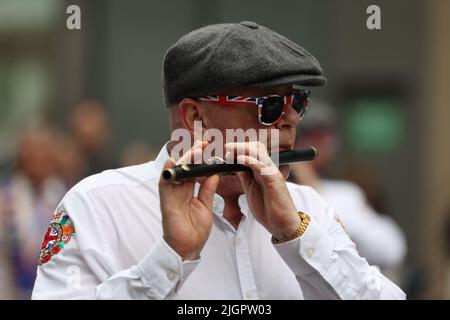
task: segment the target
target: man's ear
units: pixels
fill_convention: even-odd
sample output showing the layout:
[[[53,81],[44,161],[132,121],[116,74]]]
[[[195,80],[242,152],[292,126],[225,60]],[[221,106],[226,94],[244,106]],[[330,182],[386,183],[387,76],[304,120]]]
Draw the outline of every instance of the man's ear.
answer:
[[[194,127],[195,121],[202,121],[202,131],[205,126],[203,122],[204,120],[204,110],[202,106],[199,101],[189,98],[185,98],[177,105],[179,116],[180,121],[183,127],[188,130],[192,134],[194,134]]]

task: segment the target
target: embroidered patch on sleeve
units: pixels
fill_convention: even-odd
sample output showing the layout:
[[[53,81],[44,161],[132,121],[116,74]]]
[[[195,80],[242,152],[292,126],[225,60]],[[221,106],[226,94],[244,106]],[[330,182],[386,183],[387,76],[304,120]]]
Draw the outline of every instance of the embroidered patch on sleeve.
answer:
[[[46,262],[50,261],[53,256],[59,253],[64,246],[68,243],[75,233],[73,222],[66,212],[63,206],[59,206],[56,210],[51,219],[50,223],[46,232],[44,238],[41,248],[39,260],[39,265],[45,264]]]

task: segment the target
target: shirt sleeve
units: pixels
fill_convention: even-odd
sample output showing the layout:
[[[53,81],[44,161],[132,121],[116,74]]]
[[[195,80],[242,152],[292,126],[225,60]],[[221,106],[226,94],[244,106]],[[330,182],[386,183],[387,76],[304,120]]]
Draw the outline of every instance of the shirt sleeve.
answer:
[[[330,202],[335,208],[343,222],[352,240],[356,243],[358,252],[367,259],[369,263],[374,264],[382,268],[393,268],[398,267],[402,262],[407,252],[405,236],[403,232],[393,219],[386,215],[377,212],[367,204],[366,198],[363,191],[360,187],[349,182],[339,182],[325,183],[326,187],[321,189],[324,193],[321,193],[325,199],[330,198]]]
[[[393,219],[386,215],[377,213],[367,206],[362,209],[360,216],[357,212],[354,217],[343,220],[352,238],[357,245],[358,250],[369,262],[377,265],[383,268],[397,267],[401,264],[406,254],[406,241],[403,233]]]
[[[322,203],[323,207],[318,206],[321,210],[311,217],[311,221],[304,234],[299,238],[283,243],[274,245],[279,254],[294,273],[302,289],[305,299],[405,299],[406,295],[399,287],[387,278],[374,266],[370,266],[366,260],[359,256],[354,243],[350,240],[343,226],[337,217],[335,210],[316,194],[316,201]]]
[[[164,299],[170,299],[181,287],[186,279],[195,268],[200,261],[182,261],[181,257],[161,238],[155,242],[148,253],[135,265],[126,268],[122,268],[119,260],[115,258],[115,251],[121,251],[115,246],[114,237],[107,225],[99,230],[98,225],[107,223],[98,218],[91,218],[87,224],[86,217],[98,215],[98,211],[94,204],[86,195],[79,192],[73,192],[65,198],[57,211],[65,217],[63,227],[72,223],[74,231],[69,241],[61,242],[55,254],[46,255],[48,250],[41,252],[41,257],[37,272],[37,276],[32,295],[32,299],[149,299],[153,300]],[[46,233],[45,247],[52,251],[58,244],[46,239],[53,239],[59,235],[51,229]],[[58,227],[52,218],[51,226]],[[60,216],[57,220],[62,221]]]

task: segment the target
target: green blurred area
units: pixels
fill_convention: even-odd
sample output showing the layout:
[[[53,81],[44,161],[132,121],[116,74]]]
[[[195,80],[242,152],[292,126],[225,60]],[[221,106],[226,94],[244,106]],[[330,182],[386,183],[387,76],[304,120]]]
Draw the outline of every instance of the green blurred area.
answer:
[[[58,20],[58,13],[64,10],[62,1],[48,0],[2,0],[0,3],[0,33],[17,33],[40,32],[46,32],[56,27],[55,24]]]
[[[362,153],[369,152],[392,152],[401,147],[405,140],[406,129],[405,124],[405,116],[401,110],[398,102],[390,99],[376,98],[361,98],[351,102],[348,107],[349,110],[346,115],[345,132],[345,142],[354,150]]]

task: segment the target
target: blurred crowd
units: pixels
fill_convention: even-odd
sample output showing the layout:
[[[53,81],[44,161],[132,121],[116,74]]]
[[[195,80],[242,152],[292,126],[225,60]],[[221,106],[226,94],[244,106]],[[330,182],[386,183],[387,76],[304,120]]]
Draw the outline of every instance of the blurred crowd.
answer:
[[[20,136],[16,144],[16,149],[12,158],[0,166],[0,299],[27,299],[31,296],[41,244],[51,216],[64,195],[72,186],[85,177],[115,167],[132,165],[149,161],[155,155],[147,144],[139,142],[129,144],[117,154],[111,140],[109,120],[107,106],[96,100],[83,100],[76,103],[70,110],[66,130],[47,124],[36,124],[26,129]]]
[[[14,156],[9,163],[3,165],[0,176],[0,298],[13,299],[30,297],[34,281],[40,247],[51,216],[64,195],[72,186],[85,177],[107,169],[143,163],[154,158],[156,153],[144,142],[129,143],[120,153],[115,150],[110,133],[110,126],[107,107],[97,100],[82,100],[75,104],[69,112],[66,131],[49,125],[37,125],[23,132],[18,141]],[[400,273],[407,249],[404,233],[391,216],[383,211],[385,207],[377,194],[372,177],[359,173],[353,176],[365,178],[359,181],[352,180],[351,175],[345,180],[331,178],[331,172],[341,145],[333,108],[316,100],[307,115],[307,121],[302,121],[298,131],[297,148],[313,144],[320,150],[320,155],[316,161],[293,165],[290,178],[291,182],[313,186],[329,202],[336,208],[339,215],[335,218],[344,225],[349,235],[356,245],[361,255],[398,283],[402,284]]]

